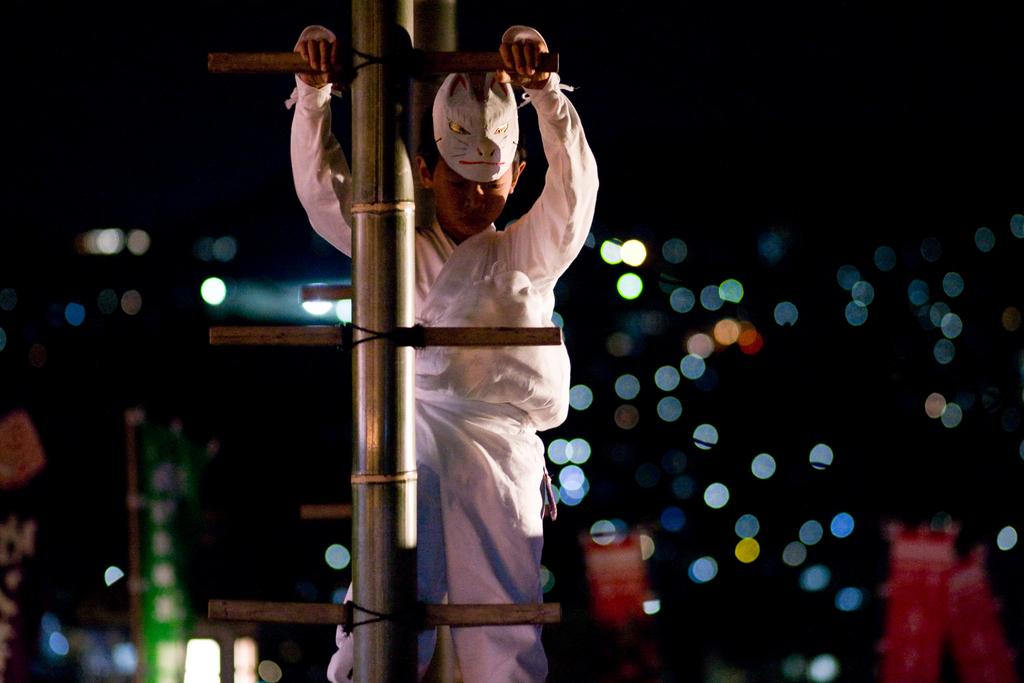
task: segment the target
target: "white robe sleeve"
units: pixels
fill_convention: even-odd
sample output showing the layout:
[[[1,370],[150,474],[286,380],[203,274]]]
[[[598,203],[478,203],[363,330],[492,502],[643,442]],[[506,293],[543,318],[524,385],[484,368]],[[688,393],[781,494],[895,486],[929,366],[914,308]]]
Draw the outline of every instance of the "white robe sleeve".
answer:
[[[296,192],[314,230],[332,245],[347,255],[351,255],[351,173],[342,149],[331,129],[330,85],[315,88],[306,84],[296,77],[296,90],[293,96],[295,102],[290,145],[292,169]],[[304,32],[303,37],[313,29],[318,27],[311,27]]]
[[[531,209],[520,219],[507,228],[511,267],[527,274],[536,285],[552,284],[568,267],[579,253],[588,234],[594,212],[598,186],[596,163],[585,137],[579,117],[575,109],[559,88],[559,76],[553,73],[544,88],[530,91],[530,100],[536,110],[548,168],[543,191]]]

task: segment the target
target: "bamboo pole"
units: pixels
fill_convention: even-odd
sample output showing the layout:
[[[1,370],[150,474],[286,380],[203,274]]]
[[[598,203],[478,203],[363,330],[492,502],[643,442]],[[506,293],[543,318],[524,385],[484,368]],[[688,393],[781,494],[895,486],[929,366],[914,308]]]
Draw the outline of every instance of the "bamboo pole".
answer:
[[[413,350],[387,338],[370,339],[370,335],[356,329],[353,352],[354,460],[352,470],[353,510],[353,602],[378,613],[409,614],[416,608],[416,472],[414,432]],[[413,184],[407,151],[402,142],[402,112],[407,110],[408,84],[397,63],[374,63],[360,70],[352,85],[353,248],[354,324],[366,330],[391,330],[412,325],[414,317],[413,290]],[[380,620],[354,631],[354,683],[411,683],[417,676],[417,632],[407,621]],[[352,0],[352,47],[368,55],[393,55],[409,47],[413,20],[412,0]]]
[[[310,65],[294,52],[255,52],[233,53],[214,52],[208,54],[208,71],[214,73],[254,74],[314,72]],[[505,68],[498,52],[448,52],[412,50],[403,65],[410,76],[420,77],[425,75],[458,72],[483,72],[499,70]],[[540,56],[539,71],[558,72],[560,64],[559,53],[545,53]]]
[[[401,328],[400,332],[407,333],[394,339],[397,346],[476,346],[556,346],[562,344],[561,331],[558,327],[527,328],[505,327],[425,327],[421,328]],[[226,346],[324,346],[345,347],[344,333],[341,327],[332,325],[313,326],[247,326],[211,327],[209,333],[211,345]]]
[[[456,605],[448,604],[414,605],[410,614],[418,614],[422,620],[416,627],[430,628],[442,625],[461,627],[532,624],[538,625],[558,623],[561,619],[561,603],[526,603],[522,604],[470,604]],[[250,601],[210,600],[208,604],[209,619],[267,623],[314,624],[346,624],[353,618],[351,604]],[[363,625],[354,629],[356,634],[370,625]],[[360,622],[361,616],[357,611],[354,616],[356,622]]]

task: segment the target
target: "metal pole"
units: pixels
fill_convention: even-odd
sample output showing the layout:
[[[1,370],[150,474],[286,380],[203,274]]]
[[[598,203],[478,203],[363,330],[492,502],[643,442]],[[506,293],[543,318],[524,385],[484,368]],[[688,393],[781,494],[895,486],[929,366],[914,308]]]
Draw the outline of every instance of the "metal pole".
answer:
[[[353,484],[353,584],[355,605],[389,615],[413,614],[416,598],[416,469],[414,447],[413,350],[385,338],[357,344],[353,354],[353,404],[355,408]],[[354,322],[362,328],[385,332],[414,322],[413,297],[413,187],[407,152],[401,138],[403,114],[407,110],[408,82],[394,67],[385,63],[362,67],[352,87],[354,244],[353,249]],[[416,630],[409,620],[388,618],[354,628],[356,683],[404,683],[416,680]],[[387,57],[408,42],[413,22],[412,0],[354,0],[352,7],[352,41],[354,49],[369,55]],[[356,611],[356,623],[372,617]],[[356,341],[369,335],[357,332]]]
[[[450,52],[457,50],[456,9],[456,0],[415,0],[414,47],[421,50]],[[430,119],[434,97],[445,74],[433,74],[428,78],[418,78],[412,83],[411,151],[418,155],[422,150],[424,142],[430,143],[432,132]],[[451,683],[457,680],[455,655],[449,626],[437,626],[437,638],[431,667],[427,675],[427,680],[437,683]],[[428,226],[434,221],[435,205],[433,193],[417,182],[415,186],[416,225],[422,227]],[[431,137],[423,140],[424,134]]]
[[[421,50],[451,52],[457,49],[456,12],[456,0],[415,0],[415,24],[414,47]],[[412,94],[411,149],[414,154],[420,154],[422,142],[423,119],[431,116],[433,100],[440,84],[446,74],[435,74],[428,78],[420,78],[413,81]],[[416,226],[427,227],[433,222],[435,207],[433,194],[417,182],[415,191],[416,211]],[[428,127],[425,134],[431,135],[433,130]]]

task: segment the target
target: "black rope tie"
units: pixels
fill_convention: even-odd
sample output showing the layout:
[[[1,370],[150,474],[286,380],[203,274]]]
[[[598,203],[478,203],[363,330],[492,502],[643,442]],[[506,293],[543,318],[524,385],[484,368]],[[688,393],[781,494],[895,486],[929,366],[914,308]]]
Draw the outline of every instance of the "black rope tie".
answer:
[[[363,343],[380,339],[390,339],[400,346],[411,346],[417,348],[422,348],[426,347],[424,328],[420,325],[416,325],[410,328],[400,328],[387,332],[377,331],[362,327],[353,323],[344,323],[342,327],[342,347],[348,350]],[[369,335],[358,340],[354,340],[353,330],[358,330]]]
[[[355,628],[370,624],[386,621],[390,621],[398,623],[403,623],[410,628],[418,630],[423,625],[425,609],[423,603],[416,603],[415,607],[404,612],[386,613],[375,611],[361,606],[351,601],[345,603],[345,622],[342,626],[345,635],[351,635]],[[355,621],[355,615],[357,611],[363,614],[370,615],[370,618]]]

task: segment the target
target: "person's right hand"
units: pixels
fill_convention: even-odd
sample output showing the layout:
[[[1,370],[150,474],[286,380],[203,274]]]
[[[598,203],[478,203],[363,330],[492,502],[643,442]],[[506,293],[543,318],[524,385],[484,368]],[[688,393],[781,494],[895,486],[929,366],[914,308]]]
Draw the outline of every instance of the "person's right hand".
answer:
[[[316,72],[312,73],[298,73],[297,75],[305,84],[318,88],[332,82],[334,77],[341,71],[338,61],[338,42],[324,39],[300,41],[294,51],[300,54]]]

